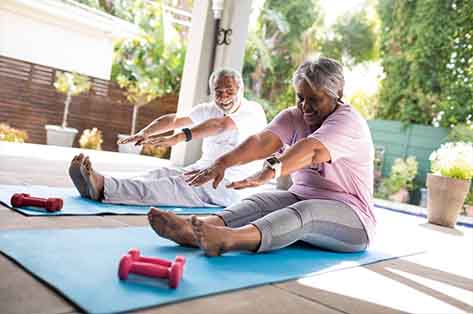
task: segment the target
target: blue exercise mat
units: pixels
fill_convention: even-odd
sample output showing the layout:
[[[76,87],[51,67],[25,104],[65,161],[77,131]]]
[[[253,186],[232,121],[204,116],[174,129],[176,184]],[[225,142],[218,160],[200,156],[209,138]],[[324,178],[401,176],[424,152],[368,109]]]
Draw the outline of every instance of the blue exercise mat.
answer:
[[[103,203],[92,200],[86,198],[82,198],[74,188],[69,188],[51,187],[35,185],[30,186],[20,185],[0,185],[0,203],[10,208],[29,216],[52,216],[75,215],[99,215],[108,214],[131,215],[145,215],[149,210],[150,206],[124,205]],[[11,206],[10,199],[14,193],[26,193],[36,197],[48,198],[62,198],[64,202],[63,209],[56,212],[49,212],[44,209],[32,207],[27,207],[15,208]],[[169,206],[163,206],[156,204],[157,207],[168,210],[173,211],[177,214],[211,214],[219,211],[223,209],[222,207],[191,207]]]
[[[376,242],[368,251],[361,253],[337,253],[319,250],[308,245],[298,244],[279,250],[263,254],[241,253],[228,253],[218,257],[207,257],[198,249],[181,247],[172,242],[158,236],[148,227],[131,228],[71,229],[7,231],[0,233],[0,251],[13,259],[34,275],[49,284],[84,311],[91,313],[110,313],[128,311],[259,285],[285,281],[291,279],[368,264],[421,252],[420,247],[414,247],[415,238],[405,223],[394,220],[392,230],[384,230],[384,235],[379,234]],[[172,260],[177,255],[184,255],[187,259],[183,279],[176,290],[168,288],[165,280],[134,276],[125,281],[120,281],[117,275],[119,260],[131,248],[138,248],[143,256],[154,256]]]

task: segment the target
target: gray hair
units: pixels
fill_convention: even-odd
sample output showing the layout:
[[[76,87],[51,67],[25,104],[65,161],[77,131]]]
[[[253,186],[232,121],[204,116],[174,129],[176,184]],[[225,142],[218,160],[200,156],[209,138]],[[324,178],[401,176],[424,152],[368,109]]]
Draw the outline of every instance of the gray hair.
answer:
[[[223,77],[230,77],[234,79],[238,86],[238,93],[243,93],[244,87],[244,85],[242,77],[239,71],[236,70],[232,68],[227,67],[225,68],[221,68],[217,70],[212,73],[209,79],[209,84],[210,90],[213,94],[215,87],[215,86],[218,80]]]
[[[297,84],[304,79],[313,90],[322,89],[330,96],[335,99],[340,99],[343,95],[343,90],[345,82],[343,72],[343,68],[340,63],[332,59],[321,57],[312,61],[307,61],[300,65],[294,73],[293,78],[293,85]]]

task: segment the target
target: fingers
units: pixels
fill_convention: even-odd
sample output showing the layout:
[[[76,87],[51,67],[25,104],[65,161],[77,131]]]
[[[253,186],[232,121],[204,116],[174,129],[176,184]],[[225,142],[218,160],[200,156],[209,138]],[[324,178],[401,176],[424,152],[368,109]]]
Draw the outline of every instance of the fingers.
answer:
[[[197,170],[192,170],[184,173],[185,176],[189,176],[197,173],[201,171],[200,169],[195,169]]]
[[[261,183],[257,181],[253,180],[245,179],[243,180],[232,182],[225,187],[230,188],[232,188],[238,190],[251,187],[255,187],[261,185]]]
[[[199,186],[204,184],[210,181],[215,178],[216,175],[212,172],[207,170],[208,169],[204,169],[186,179],[186,182],[191,186]]]
[[[125,144],[133,142],[144,139],[144,137],[140,135],[134,135],[127,137],[119,140],[118,139],[117,144]]]
[[[219,174],[217,174],[216,178],[215,178],[213,183],[213,187],[215,190],[223,179],[223,175]]]

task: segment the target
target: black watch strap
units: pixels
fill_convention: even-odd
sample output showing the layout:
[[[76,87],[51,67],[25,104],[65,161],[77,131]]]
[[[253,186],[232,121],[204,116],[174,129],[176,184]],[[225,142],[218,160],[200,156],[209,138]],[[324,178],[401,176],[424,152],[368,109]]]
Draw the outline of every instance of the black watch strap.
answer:
[[[186,136],[186,140],[184,141],[188,142],[192,140],[192,131],[188,128],[183,128],[182,131],[185,135]]]

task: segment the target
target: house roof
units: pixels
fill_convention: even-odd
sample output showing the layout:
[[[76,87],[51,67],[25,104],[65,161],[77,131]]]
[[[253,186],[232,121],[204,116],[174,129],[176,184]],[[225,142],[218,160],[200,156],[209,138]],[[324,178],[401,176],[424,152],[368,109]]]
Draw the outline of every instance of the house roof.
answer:
[[[115,38],[136,36],[142,32],[138,26],[106,13],[71,0],[1,0],[0,9],[9,10],[17,14],[27,15],[32,17],[46,19],[49,23],[60,24],[69,27],[79,27],[82,31],[87,30],[93,32],[100,32]]]

